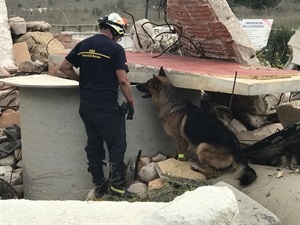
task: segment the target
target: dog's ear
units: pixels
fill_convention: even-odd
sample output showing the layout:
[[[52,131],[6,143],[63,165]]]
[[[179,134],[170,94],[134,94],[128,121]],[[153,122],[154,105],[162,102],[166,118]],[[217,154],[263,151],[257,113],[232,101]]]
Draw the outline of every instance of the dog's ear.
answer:
[[[161,65],[158,76],[161,76],[166,77],[165,71],[164,70],[162,66]]]
[[[156,88],[160,85],[161,81],[158,77],[159,76],[153,75],[152,83],[152,87],[156,87]]]

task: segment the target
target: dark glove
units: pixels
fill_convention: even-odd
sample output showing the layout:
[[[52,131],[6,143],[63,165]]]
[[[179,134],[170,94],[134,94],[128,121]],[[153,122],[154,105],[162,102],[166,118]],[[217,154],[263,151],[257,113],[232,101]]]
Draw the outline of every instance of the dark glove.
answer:
[[[128,101],[127,104],[128,110],[127,114],[128,112],[126,119],[128,120],[132,120],[133,119],[134,111],[134,107],[132,103],[131,105]]]
[[[128,104],[124,101],[119,107],[121,115],[123,115],[123,116],[127,114],[128,110],[128,105],[127,107]]]

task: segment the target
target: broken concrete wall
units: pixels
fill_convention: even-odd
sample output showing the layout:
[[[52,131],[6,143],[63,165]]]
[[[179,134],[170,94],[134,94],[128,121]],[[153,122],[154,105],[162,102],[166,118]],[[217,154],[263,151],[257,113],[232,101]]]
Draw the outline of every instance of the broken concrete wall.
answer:
[[[226,0],[187,0],[183,5],[181,0],[169,0],[167,4],[167,15],[175,26],[179,34],[181,33],[180,28],[183,36],[180,40],[180,42],[183,46],[181,49],[185,55],[189,55],[197,57],[204,57],[231,60],[243,64],[260,65],[259,61],[255,55],[255,50],[248,36],[231,10]]]
[[[14,65],[13,60],[13,50],[12,52],[13,47],[13,43],[12,41],[10,27],[8,22],[7,11],[5,0],[0,0],[0,32],[1,36],[0,47],[0,66],[10,66]]]
[[[54,53],[65,53],[66,51],[63,45],[56,39],[52,36],[54,35],[49,32],[41,32],[38,31],[34,32],[28,32],[20,37],[17,41],[18,42],[26,42],[27,45],[32,59],[34,61],[38,60],[42,63],[48,62],[48,55]]]
[[[291,63],[295,64],[299,66],[300,66],[300,26],[297,31],[295,33],[291,38],[288,43],[289,47],[292,49],[292,59]]]

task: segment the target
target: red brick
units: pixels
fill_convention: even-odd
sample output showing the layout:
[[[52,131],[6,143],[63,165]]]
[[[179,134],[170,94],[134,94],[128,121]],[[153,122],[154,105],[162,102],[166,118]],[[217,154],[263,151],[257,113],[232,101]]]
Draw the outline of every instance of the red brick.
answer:
[[[232,45],[233,40],[231,35],[224,24],[218,20],[218,17],[213,10],[206,0],[168,0],[167,8],[168,16],[174,24],[182,28],[183,35],[189,38],[193,43],[193,44],[185,38],[181,38],[180,42],[184,47],[182,52],[195,56],[199,56],[199,53],[193,45],[198,46],[199,50],[201,48],[206,55],[213,58],[226,58],[235,59],[235,52]]]

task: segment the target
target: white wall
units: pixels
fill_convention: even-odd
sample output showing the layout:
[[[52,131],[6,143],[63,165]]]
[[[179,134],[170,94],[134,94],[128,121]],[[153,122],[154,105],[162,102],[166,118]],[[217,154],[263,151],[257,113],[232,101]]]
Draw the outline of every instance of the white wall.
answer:
[[[13,44],[11,36],[10,28],[8,23],[7,10],[5,0],[0,0],[0,66],[12,66],[14,65],[13,56]]]

